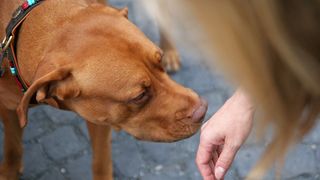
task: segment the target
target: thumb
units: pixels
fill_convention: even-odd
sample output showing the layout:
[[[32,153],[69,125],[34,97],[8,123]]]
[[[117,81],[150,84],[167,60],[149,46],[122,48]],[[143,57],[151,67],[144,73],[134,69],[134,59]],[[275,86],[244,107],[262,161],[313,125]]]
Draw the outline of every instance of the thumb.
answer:
[[[225,144],[219,157],[216,163],[215,172],[215,176],[218,180],[223,178],[226,173],[226,172],[230,167],[232,163],[235,156],[235,155],[240,147],[241,146],[231,146],[227,144]]]

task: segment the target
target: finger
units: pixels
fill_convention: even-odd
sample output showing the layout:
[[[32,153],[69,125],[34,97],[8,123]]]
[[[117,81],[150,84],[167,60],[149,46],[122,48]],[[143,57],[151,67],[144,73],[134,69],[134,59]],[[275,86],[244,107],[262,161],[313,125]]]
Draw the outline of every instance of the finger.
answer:
[[[218,179],[222,179],[224,176],[227,170],[228,170],[232,163],[236,153],[240,147],[241,146],[232,146],[225,144],[221,153],[217,161],[215,168],[215,177]]]
[[[212,151],[215,151],[216,147],[217,146],[206,145],[200,142],[199,147],[197,153],[196,159],[196,163],[201,174],[204,180],[211,180],[215,179],[214,176],[214,172],[212,168],[210,166],[210,162],[212,159]]]
[[[212,158],[214,163],[215,165],[218,159],[219,155],[217,151],[214,151],[212,156],[214,157]]]
[[[211,171],[213,175],[212,174],[212,179],[211,178],[210,176],[210,180],[215,180],[216,180],[215,175],[214,177],[215,163],[213,160],[214,159],[212,159],[209,164],[210,164]]]
[[[211,172],[214,172],[215,166],[214,160],[211,160],[209,163],[210,169],[211,167]]]

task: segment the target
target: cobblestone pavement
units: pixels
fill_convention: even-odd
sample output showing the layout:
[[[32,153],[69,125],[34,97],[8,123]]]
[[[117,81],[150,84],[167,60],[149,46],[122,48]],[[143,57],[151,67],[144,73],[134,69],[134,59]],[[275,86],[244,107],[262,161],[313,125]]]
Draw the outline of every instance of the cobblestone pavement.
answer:
[[[45,106],[32,109],[29,114],[30,121],[25,130],[24,139],[24,162],[25,166],[24,173],[21,179],[30,180],[58,180],[62,179],[83,180],[91,180],[91,149],[85,123],[80,117],[73,113],[58,110]],[[154,143],[138,141],[123,132],[113,132],[113,158],[115,178],[121,180],[133,179],[150,180],[196,180],[201,179],[194,162],[195,154],[199,139],[199,134],[185,140],[170,144],[160,143]],[[206,119],[219,108],[232,92],[232,88],[223,80],[222,76],[215,71],[210,71],[201,54],[194,46],[183,43],[178,43],[179,52],[182,58],[182,67],[181,71],[171,76],[182,84],[195,90],[209,101],[209,111]],[[289,153],[282,175],[282,179],[320,179],[320,124],[308,136]],[[243,179],[263,151],[265,146],[263,143],[257,143],[252,135],[240,150],[226,179]],[[158,41],[157,29],[153,21],[146,17],[139,6],[128,0],[112,0],[113,4],[119,7],[128,6],[130,10],[130,18],[145,31],[147,35],[156,42]],[[3,127],[0,125],[0,146],[3,147]],[[264,179],[274,179],[274,174],[271,170]],[[0,160],[4,149],[0,148]]]

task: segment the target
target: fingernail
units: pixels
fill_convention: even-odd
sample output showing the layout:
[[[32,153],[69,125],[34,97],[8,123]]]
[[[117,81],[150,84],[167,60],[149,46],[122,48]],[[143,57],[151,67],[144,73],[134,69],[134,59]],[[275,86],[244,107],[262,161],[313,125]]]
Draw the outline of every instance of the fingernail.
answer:
[[[225,169],[221,167],[217,167],[215,170],[215,175],[218,180],[222,179],[224,175],[225,171]]]

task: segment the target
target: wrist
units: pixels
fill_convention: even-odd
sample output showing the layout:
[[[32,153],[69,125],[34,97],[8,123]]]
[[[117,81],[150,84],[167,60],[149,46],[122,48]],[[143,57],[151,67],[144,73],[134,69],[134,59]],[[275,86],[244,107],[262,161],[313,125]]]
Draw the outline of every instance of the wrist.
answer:
[[[242,107],[240,108],[246,111],[254,112],[255,110],[255,106],[251,98],[243,89],[239,88],[240,89],[237,89],[233,95],[228,99],[229,103],[236,105],[237,108]]]

